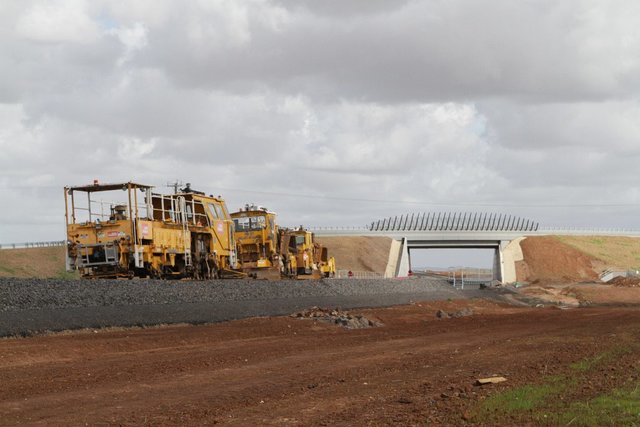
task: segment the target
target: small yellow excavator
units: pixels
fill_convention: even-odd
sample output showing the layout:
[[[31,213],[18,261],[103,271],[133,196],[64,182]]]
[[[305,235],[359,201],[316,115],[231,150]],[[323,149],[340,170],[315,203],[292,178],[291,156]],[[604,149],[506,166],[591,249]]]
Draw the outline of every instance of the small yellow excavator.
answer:
[[[300,226],[298,229],[280,229],[280,253],[283,265],[283,275],[300,279],[315,279],[325,277],[334,277],[336,272],[336,266],[334,257],[329,257],[327,248],[315,242],[313,233]]]

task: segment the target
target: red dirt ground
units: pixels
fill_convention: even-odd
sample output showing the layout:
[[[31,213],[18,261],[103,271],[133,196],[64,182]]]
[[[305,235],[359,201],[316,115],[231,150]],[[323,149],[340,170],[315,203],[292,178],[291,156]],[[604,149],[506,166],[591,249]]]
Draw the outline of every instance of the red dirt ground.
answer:
[[[57,425],[104,424],[129,425],[453,425],[468,424],[471,409],[491,393],[540,380],[541,376],[567,371],[570,364],[624,343],[639,341],[640,310],[636,308],[585,308],[566,310],[547,308],[516,308],[479,300],[420,303],[384,309],[363,310],[359,312],[384,323],[384,327],[348,330],[329,324],[287,317],[250,319],[213,325],[84,331],[0,341],[0,425]],[[588,395],[626,375],[604,370],[599,379],[579,393]],[[470,306],[475,315],[453,319],[436,319],[436,310],[454,311]],[[508,378],[506,383],[480,387],[473,385],[477,378],[498,375]],[[501,421],[508,425],[522,424],[515,420]],[[638,358],[624,362],[634,367]]]

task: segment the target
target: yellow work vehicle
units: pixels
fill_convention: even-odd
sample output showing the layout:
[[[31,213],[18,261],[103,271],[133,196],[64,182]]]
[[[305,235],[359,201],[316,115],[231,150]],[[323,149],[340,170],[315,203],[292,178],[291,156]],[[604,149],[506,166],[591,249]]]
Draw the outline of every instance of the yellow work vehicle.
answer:
[[[66,265],[68,271],[79,270],[84,278],[117,277],[187,278],[204,279],[244,275],[237,270],[233,224],[223,199],[192,190],[189,185],[174,194],[165,195],[152,192],[153,187],[131,182],[112,184],[101,184],[95,181],[89,185],[64,188],[67,231]]]
[[[335,258],[329,257],[327,248],[315,242],[313,233],[305,229],[302,226],[297,229],[280,229],[280,252],[283,264],[283,274],[288,277],[307,278],[312,278],[331,277],[335,276],[336,269]]]
[[[230,214],[234,222],[238,261],[243,271],[253,277],[261,279],[279,279],[281,275],[281,263],[278,251],[278,227],[276,223],[276,214],[263,207],[246,204],[245,208]]]

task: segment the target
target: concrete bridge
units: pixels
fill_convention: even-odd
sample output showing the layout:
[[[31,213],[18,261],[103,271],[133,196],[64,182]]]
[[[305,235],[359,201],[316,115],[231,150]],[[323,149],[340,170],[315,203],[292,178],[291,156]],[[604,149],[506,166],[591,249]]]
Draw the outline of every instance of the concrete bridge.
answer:
[[[516,262],[524,259],[519,243],[524,237],[548,235],[587,235],[640,237],[640,231],[617,229],[595,229],[577,228],[561,229],[541,228],[537,222],[527,219],[509,215],[488,213],[415,213],[378,220],[366,227],[356,228],[316,228],[312,229],[316,235],[329,237],[334,236],[374,236],[389,237],[393,239],[389,256],[385,277],[406,277],[411,269],[411,250],[441,248],[481,248],[494,250],[493,273],[494,279],[504,283],[512,283],[516,281]]]

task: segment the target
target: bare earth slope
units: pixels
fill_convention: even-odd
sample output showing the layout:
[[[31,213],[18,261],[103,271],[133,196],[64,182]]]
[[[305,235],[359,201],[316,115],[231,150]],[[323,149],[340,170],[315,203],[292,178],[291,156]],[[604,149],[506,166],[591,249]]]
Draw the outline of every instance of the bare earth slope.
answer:
[[[528,282],[545,281],[559,281],[563,282],[584,281],[590,281],[598,279],[597,266],[602,263],[598,260],[573,247],[566,244],[556,237],[552,236],[543,236],[539,237],[528,237],[520,243],[524,257],[523,261],[517,262],[516,267],[518,281]]]
[[[337,268],[342,270],[363,271],[376,272],[384,275],[387,264],[391,243],[391,239],[386,237],[316,237],[317,241],[328,248],[330,256],[334,256],[336,260]]]
[[[542,281],[547,282],[556,282],[597,281],[599,273],[609,268],[635,269],[640,265],[640,239],[629,237],[605,236],[542,236],[526,238],[520,243],[525,260],[516,263],[517,281],[528,282]]]

